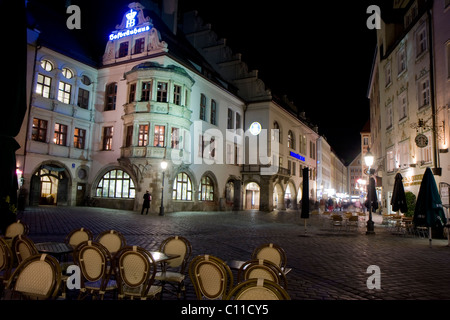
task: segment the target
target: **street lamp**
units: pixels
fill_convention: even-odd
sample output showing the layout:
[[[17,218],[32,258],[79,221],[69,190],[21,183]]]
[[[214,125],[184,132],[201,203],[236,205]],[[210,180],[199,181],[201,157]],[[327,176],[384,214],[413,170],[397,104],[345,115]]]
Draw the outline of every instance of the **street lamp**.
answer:
[[[167,168],[168,164],[167,162],[163,160],[160,165],[163,173],[162,178],[162,186],[161,203],[159,216],[164,216],[164,185],[165,171]]]
[[[367,173],[369,177],[368,192],[369,214],[369,219],[367,222],[367,228],[366,235],[370,235],[375,234],[374,229],[374,223],[372,219],[372,196],[373,198],[372,191],[371,184],[370,184],[372,177],[371,177],[374,171],[371,167],[373,165],[374,161],[374,157],[371,153],[369,148],[364,158],[365,163],[368,168]]]

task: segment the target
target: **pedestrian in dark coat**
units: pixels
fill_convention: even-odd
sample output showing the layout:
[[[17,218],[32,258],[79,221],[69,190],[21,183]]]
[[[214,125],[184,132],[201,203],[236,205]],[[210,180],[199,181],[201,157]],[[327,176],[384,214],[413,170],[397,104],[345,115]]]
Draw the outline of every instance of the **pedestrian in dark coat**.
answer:
[[[141,216],[143,214],[144,210],[145,208],[146,210],[146,216],[148,213],[148,211],[150,207],[151,197],[151,195],[148,190],[147,190],[143,197],[144,200],[141,212]]]

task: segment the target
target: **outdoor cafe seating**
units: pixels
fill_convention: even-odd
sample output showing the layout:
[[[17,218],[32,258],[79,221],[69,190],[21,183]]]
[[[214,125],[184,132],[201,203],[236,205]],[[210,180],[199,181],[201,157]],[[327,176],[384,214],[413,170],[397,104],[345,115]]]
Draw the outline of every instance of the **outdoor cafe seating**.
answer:
[[[154,299],[161,294],[162,288],[161,286],[154,285],[155,277],[157,270],[157,264],[150,253],[146,249],[136,246],[125,246],[116,253],[115,265],[116,269],[116,279],[118,290],[118,299],[139,299],[141,300]]]
[[[204,254],[206,255],[200,255],[193,258],[189,266],[189,276],[193,285],[196,296],[198,300],[223,300],[227,295],[233,286],[233,275],[231,270],[227,264],[220,258],[210,255]]]
[[[162,285],[162,291],[161,295],[165,292],[171,293],[177,296],[178,300],[182,294],[184,298],[186,298],[185,273],[188,261],[192,252],[192,245],[185,237],[177,236],[173,236],[164,240],[159,247],[159,251],[164,253],[167,255],[178,255],[179,257],[161,263],[161,270],[155,274],[155,279]]]
[[[286,276],[279,266],[272,262],[267,260],[262,259],[245,261],[241,266],[238,271],[238,275],[237,279],[238,283],[242,282],[249,279],[256,279],[260,278],[269,280],[274,282],[280,285],[285,289],[287,289],[288,282]]]
[[[265,279],[260,278],[256,279],[249,279],[242,282],[236,285],[227,295],[224,300],[290,300],[290,297],[286,290],[278,284],[272,281]]]
[[[61,270],[57,259],[47,254],[37,254],[28,257],[21,262],[10,277],[5,287],[10,290],[11,298],[14,299],[56,299],[61,283]]]

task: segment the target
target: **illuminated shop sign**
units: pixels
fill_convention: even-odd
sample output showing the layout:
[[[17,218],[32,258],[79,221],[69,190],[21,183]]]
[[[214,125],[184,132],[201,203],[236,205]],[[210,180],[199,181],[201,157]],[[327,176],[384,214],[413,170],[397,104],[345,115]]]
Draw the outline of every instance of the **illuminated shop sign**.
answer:
[[[305,158],[305,157],[302,156],[298,154],[291,151],[290,154],[290,156],[300,160],[303,161],[307,160]]]
[[[117,34],[113,34],[113,33],[109,35],[109,40],[116,40],[124,37],[141,33],[150,30],[150,26],[142,26],[144,27],[136,28],[122,32],[118,32]]]
[[[133,28],[136,24],[136,20],[135,18],[138,12],[131,9],[130,10],[129,12],[125,14],[127,20],[126,21],[126,27],[128,30],[115,33],[111,33],[109,36],[109,40],[117,40],[127,36],[138,34],[144,32],[149,31],[151,27],[149,25],[140,27],[138,29],[137,27]]]

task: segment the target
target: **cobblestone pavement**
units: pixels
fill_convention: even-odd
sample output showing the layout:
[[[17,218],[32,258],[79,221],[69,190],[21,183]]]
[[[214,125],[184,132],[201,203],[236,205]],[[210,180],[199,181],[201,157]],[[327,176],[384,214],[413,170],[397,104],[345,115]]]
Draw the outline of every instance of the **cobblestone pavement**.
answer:
[[[181,235],[189,239],[193,248],[193,256],[204,254],[214,255],[226,260],[244,260],[249,259],[254,248],[263,243],[275,243],[283,247],[287,253],[288,267],[293,269],[287,276],[289,282],[288,291],[293,300],[402,300],[409,299],[438,300],[450,298],[450,250],[445,239],[434,239],[431,249],[426,238],[394,235],[386,226],[382,226],[379,214],[374,215],[376,235],[366,236],[364,223],[356,230],[335,230],[319,216],[313,215],[307,222],[306,236],[304,222],[295,211],[265,213],[253,211],[233,212],[189,212],[167,213],[163,217],[156,215],[141,215],[137,212],[87,207],[60,207],[42,206],[28,208],[19,214],[19,218],[30,226],[30,238],[36,242],[49,241],[62,241],[71,230],[81,227],[89,228],[96,235],[105,230],[114,229],[124,233],[128,244],[138,245],[150,250],[156,250],[164,238],[174,235]],[[367,289],[367,279],[372,275],[367,272],[367,268],[372,265],[379,266],[381,273],[381,289]],[[188,299],[195,299],[193,289],[188,280]]]

